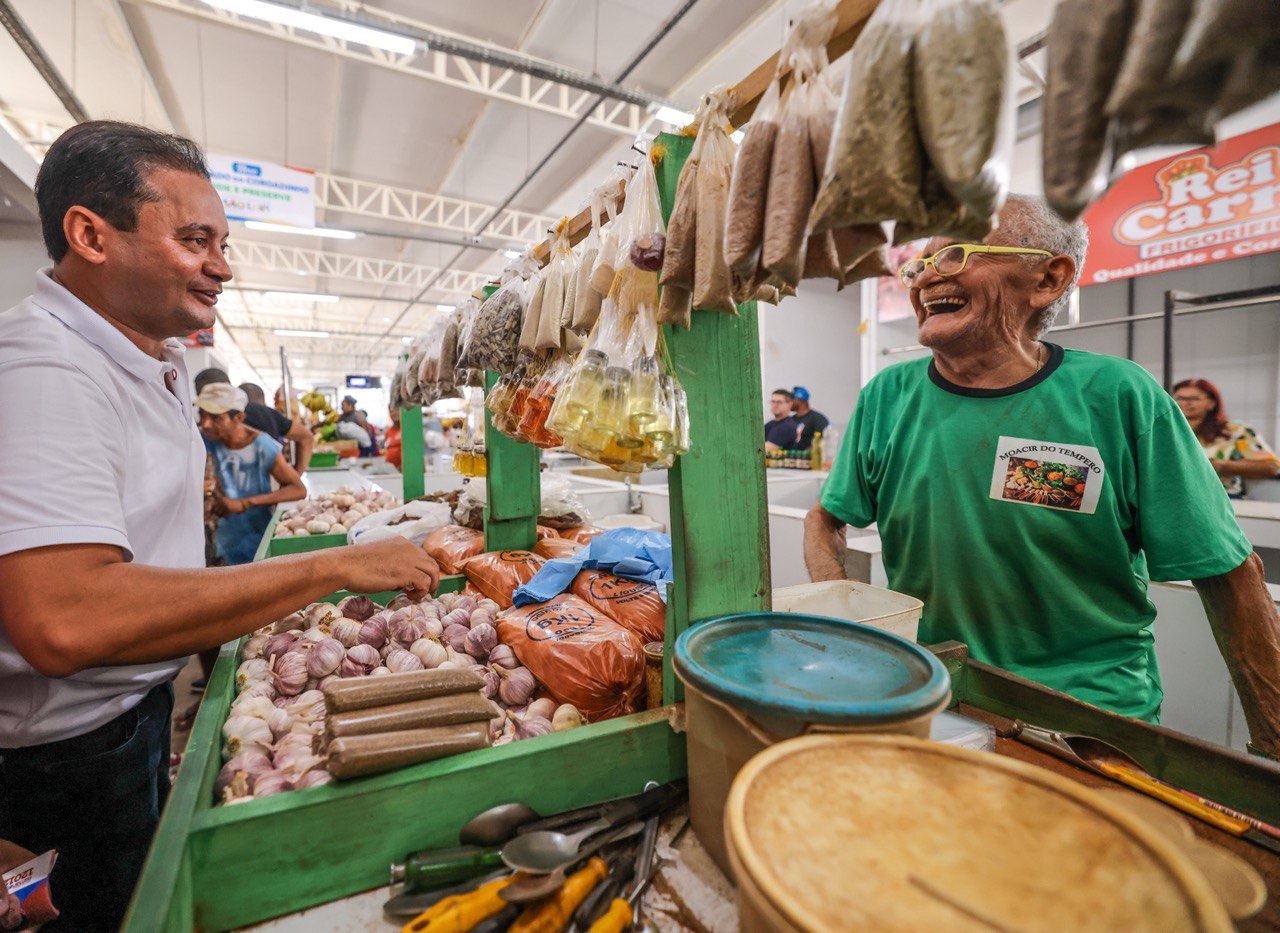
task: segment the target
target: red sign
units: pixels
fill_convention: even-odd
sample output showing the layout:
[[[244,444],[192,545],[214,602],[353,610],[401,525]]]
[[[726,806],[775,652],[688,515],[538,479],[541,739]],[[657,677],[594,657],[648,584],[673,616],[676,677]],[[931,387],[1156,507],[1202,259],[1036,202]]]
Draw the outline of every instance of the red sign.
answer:
[[[214,346],[214,332],[212,326],[198,331],[188,336],[183,339],[183,345],[188,348],[205,347],[210,347]]]
[[[1211,148],[1196,150],[1131,170],[1083,214],[1092,238],[1080,285],[1091,285],[1280,250],[1280,123],[1224,141]]]

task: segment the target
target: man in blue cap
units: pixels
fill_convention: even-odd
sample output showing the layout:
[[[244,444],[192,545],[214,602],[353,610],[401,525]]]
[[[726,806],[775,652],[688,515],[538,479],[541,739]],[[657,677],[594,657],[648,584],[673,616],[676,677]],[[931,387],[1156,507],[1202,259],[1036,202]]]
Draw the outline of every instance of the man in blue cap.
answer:
[[[830,423],[828,418],[816,411],[812,410],[809,403],[810,397],[809,389],[797,385],[793,390],[792,411],[797,423],[797,440],[791,449],[807,450],[811,448],[815,434],[824,432]]]

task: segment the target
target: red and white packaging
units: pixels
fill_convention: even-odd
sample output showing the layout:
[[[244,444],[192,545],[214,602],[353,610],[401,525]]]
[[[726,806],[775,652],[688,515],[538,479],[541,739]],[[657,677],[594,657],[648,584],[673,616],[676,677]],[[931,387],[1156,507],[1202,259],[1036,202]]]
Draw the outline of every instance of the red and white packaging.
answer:
[[[0,930],[7,931],[25,929],[48,922],[58,917],[59,912],[53,905],[50,893],[48,879],[57,858],[57,850],[50,850],[3,874],[5,891],[0,906]]]

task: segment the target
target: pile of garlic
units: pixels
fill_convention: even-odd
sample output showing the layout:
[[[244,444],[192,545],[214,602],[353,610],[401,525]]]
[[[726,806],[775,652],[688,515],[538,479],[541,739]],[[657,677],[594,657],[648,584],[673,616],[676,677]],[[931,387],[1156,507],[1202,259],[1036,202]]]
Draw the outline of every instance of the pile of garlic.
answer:
[[[244,643],[236,679],[238,693],[223,728],[223,765],[214,786],[221,803],[232,803],[331,782],[323,757],[316,754],[325,719],[324,685],[339,678],[375,676],[429,669],[469,668],[486,679],[481,692],[504,711],[489,723],[494,746],[585,724],[577,708],[538,697],[543,687],[507,646],[499,643],[495,623],[500,608],[494,601],[456,594],[446,594],[417,603],[398,595],[384,609],[365,596],[349,596],[337,604],[316,603],[252,634]]]
[[[344,486],[315,499],[304,499],[282,515],[274,530],[274,537],[283,537],[346,533],[357,522],[371,514],[400,506],[401,502],[388,492],[378,489],[354,489]]]

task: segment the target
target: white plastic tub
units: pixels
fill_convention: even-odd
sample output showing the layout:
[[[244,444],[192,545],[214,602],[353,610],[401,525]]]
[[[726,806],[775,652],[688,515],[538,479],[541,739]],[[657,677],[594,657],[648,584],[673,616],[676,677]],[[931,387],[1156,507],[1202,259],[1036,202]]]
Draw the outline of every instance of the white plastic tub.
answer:
[[[790,612],[829,617],[860,623],[900,636],[914,642],[917,638],[923,603],[916,598],[879,587],[853,581],[829,581],[773,589],[773,609],[777,612]]]

